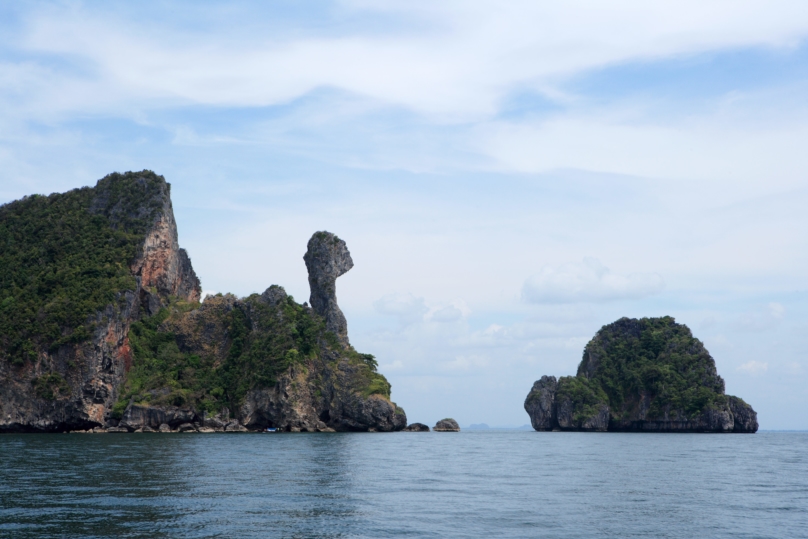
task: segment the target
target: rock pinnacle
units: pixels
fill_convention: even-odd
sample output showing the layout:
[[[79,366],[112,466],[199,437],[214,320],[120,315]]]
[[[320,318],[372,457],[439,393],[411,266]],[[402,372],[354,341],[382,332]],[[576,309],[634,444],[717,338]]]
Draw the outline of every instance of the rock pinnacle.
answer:
[[[313,234],[307,245],[307,250],[304,259],[308,272],[308,278],[311,290],[310,303],[314,311],[325,319],[327,330],[333,332],[343,344],[348,345],[347,322],[337,303],[335,282],[337,278],[353,268],[353,262],[345,242],[330,232],[321,231]]]

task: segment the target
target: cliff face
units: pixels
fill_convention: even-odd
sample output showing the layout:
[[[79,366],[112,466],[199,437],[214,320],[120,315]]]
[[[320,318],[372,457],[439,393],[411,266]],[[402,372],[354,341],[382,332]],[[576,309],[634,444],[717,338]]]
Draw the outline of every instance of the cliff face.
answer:
[[[0,432],[81,430],[105,426],[122,430],[170,428],[228,430],[275,428],[312,431],[344,430],[377,431],[403,430],[407,415],[390,400],[390,384],[377,370],[374,356],[357,352],[348,342],[347,323],[336,301],[336,279],[354,266],[344,241],[325,231],[313,235],[304,258],[309,272],[312,307],[298,304],[278,285],[243,299],[230,295],[209,297],[200,305],[200,284],[186,252],[179,248],[168,183],[161,177],[145,171],[105,177],[96,186],[47,197],[31,197],[0,207],[0,238],[8,238],[0,257]]]
[[[724,394],[724,381],[717,373],[714,361],[701,342],[694,338],[686,326],[678,324],[670,317],[640,320],[624,318],[602,328],[586,347],[576,376],[559,378],[545,376],[535,382],[525,401],[525,406],[535,430],[644,431],[671,432],[756,432],[758,425],[755,411],[741,399]]]
[[[336,302],[335,280],[352,265],[346,244],[328,232],[318,232],[311,239],[306,257],[313,298],[320,298],[316,309],[298,304],[279,286],[272,286],[263,293],[239,299],[231,295],[208,297],[200,307],[188,310],[181,305],[170,306],[149,322],[157,324],[150,329],[140,325],[133,328],[137,362],[127,381],[122,401],[125,405],[120,426],[132,430],[146,427],[155,429],[163,422],[174,428],[191,419],[199,426],[222,430],[239,427],[250,429],[274,428],[291,431],[393,431],[406,427],[406,414],[390,400],[390,384],[376,369],[374,356],[358,353],[348,344],[345,320]],[[181,374],[168,386],[165,379],[165,372]]]
[[[192,302],[199,299],[200,285],[186,253],[177,247],[177,232],[167,184],[163,178],[145,170],[141,173],[113,174],[99,181],[96,187],[18,201],[0,208],[0,223],[16,242],[12,247],[24,255],[16,259],[6,258],[4,264],[16,263],[17,271],[7,270],[1,293],[10,299],[0,343],[0,431],[56,431],[97,427],[110,421],[110,411],[118,396],[118,390],[134,359],[128,338],[131,324],[141,316],[141,307],[150,313],[168,302],[169,294]],[[47,254],[28,264],[23,251],[31,246]],[[26,229],[25,216],[41,211],[48,217]],[[49,310],[53,304],[69,306],[49,318]],[[92,223],[91,228],[68,229],[72,223]],[[98,289],[105,291],[93,302],[84,299]],[[46,334],[51,322],[56,329],[56,338]],[[65,273],[77,266],[85,268],[76,275]],[[59,225],[69,227],[64,233],[55,230]],[[22,322],[13,321],[12,317],[21,317]],[[117,247],[109,251],[107,244]]]
[[[177,229],[170,197],[170,187],[164,180],[151,183],[144,176],[131,175],[126,178],[114,180],[109,177],[99,181],[89,211],[106,218],[111,228],[116,229],[134,228],[131,223],[138,220],[146,220],[151,222],[146,229],[138,254],[129,264],[130,273],[137,278],[141,303],[150,315],[156,313],[168,297],[173,296],[192,302],[199,302],[201,293],[201,285],[193,269],[187,252],[179,247]],[[135,204],[132,196],[125,196],[125,187],[141,189],[147,194]]]

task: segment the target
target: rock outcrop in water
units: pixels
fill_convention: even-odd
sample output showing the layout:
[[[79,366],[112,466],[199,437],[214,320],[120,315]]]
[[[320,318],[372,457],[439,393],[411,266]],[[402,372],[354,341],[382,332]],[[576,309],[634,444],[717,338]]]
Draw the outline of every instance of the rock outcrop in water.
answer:
[[[374,356],[357,352],[349,343],[346,321],[336,302],[335,280],[354,265],[344,241],[325,231],[314,234],[305,257],[309,273],[312,307],[298,304],[279,285],[242,299],[228,294],[209,297],[200,305],[200,284],[186,252],[179,248],[168,185],[163,178],[145,170],[139,173],[113,174],[99,181],[97,186],[48,197],[32,197],[0,207],[0,235],[8,234],[7,248],[0,256],[0,432],[85,430],[103,427],[132,430],[236,431],[271,427],[295,431],[363,430],[368,431],[402,430],[406,425],[405,412],[390,401],[390,384],[377,370]]]
[[[454,419],[450,418],[446,418],[437,422],[435,426],[433,427],[433,431],[438,432],[459,432],[460,428],[458,424]]]
[[[602,328],[587,345],[576,376],[557,379],[552,376],[544,376],[535,382],[524,404],[534,430],[696,432],[757,432],[758,425],[755,411],[740,398],[724,394],[724,381],[717,373],[714,360],[686,326],[676,323],[672,317],[635,319],[623,318]]]
[[[429,432],[430,428],[426,425],[422,423],[416,423],[409,424],[406,428],[402,429],[407,432]]]
[[[555,377],[545,375],[539,380],[535,382],[524,406],[531,419],[531,424],[535,430],[551,430],[557,426],[556,405],[555,399],[558,383]]]

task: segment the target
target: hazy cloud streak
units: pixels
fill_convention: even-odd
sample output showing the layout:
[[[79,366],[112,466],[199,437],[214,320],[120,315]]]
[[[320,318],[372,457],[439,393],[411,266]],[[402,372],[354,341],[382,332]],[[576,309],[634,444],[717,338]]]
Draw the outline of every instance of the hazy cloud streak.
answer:
[[[538,273],[527,279],[522,290],[522,297],[525,301],[533,303],[554,303],[595,302],[644,298],[664,290],[664,282],[661,276],[655,273],[634,273],[623,275],[613,273],[597,259],[588,257],[581,263],[570,263],[558,267],[546,266]]]

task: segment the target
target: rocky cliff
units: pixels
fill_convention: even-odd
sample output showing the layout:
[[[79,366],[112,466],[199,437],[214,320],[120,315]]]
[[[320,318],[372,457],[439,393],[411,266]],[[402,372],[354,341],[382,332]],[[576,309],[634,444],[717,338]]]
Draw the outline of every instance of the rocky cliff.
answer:
[[[153,313],[169,302],[170,296],[188,301],[198,301],[201,287],[186,253],[177,246],[177,233],[170,197],[170,187],[163,178],[148,171],[138,173],[112,174],[100,180],[94,188],[84,188],[61,194],[29,197],[0,207],[0,234],[5,244],[0,260],[0,413],[0,431],[56,431],[96,427],[106,424],[123,380],[133,361],[129,338],[130,325],[140,317],[143,310]]]
[[[45,197],[31,197],[0,207],[0,238],[6,238],[0,267],[0,431],[58,431],[108,427],[112,430],[161,429],[241,430],[271,427],[295,431],[339,430],[398,431],[406,426],[405,412],[390,401],[390,384],[377,370],[374,356],[357,352],[348,342],[346,321],[336,301],[336,279],[354,265],[344,241],[325,231],[314,234],[305,257],[311,285],[311,306],[297,304],[279,285],[242,299],[228,294],[209,297],[200,305],[200,285],[186,252],[179,248],[168,183],[161,177],[147,171],[109,175],[93,187]]]
[[[755,411],[740,398],[724,394],[724,382],[717,372],[714,361],[701,342],[693,337],[686,325],[677,324],[672,317],[636,319],[623,318],[602,328],[587,345],[575,377],[544,376],[534,384],[524,403],[534,430],[634,431],[679,432],[757,432],[758,425]]]
[[[157,427],[164,422],[174,429],[183,423],[195,422],[199,427],[227,430],[228,426],[255,429],[275,428],[290,431],[395,431],[406,427],[406,414],[390,400],[390,384],[377,370],[374,356],[359,353],[348,343],[346,323],[336,301],[335,279],[353,266],[345,242],[327,232],[314,233],[304,259],[308,267],[313,307],[296,303],[280,286],[273,285],[263,293],[241,298],[226,294],[207,298],[199,307],[177,302],[131,329],[135,364],[127,379],[119,405],[121,412],[120,426],[132,430]]]

